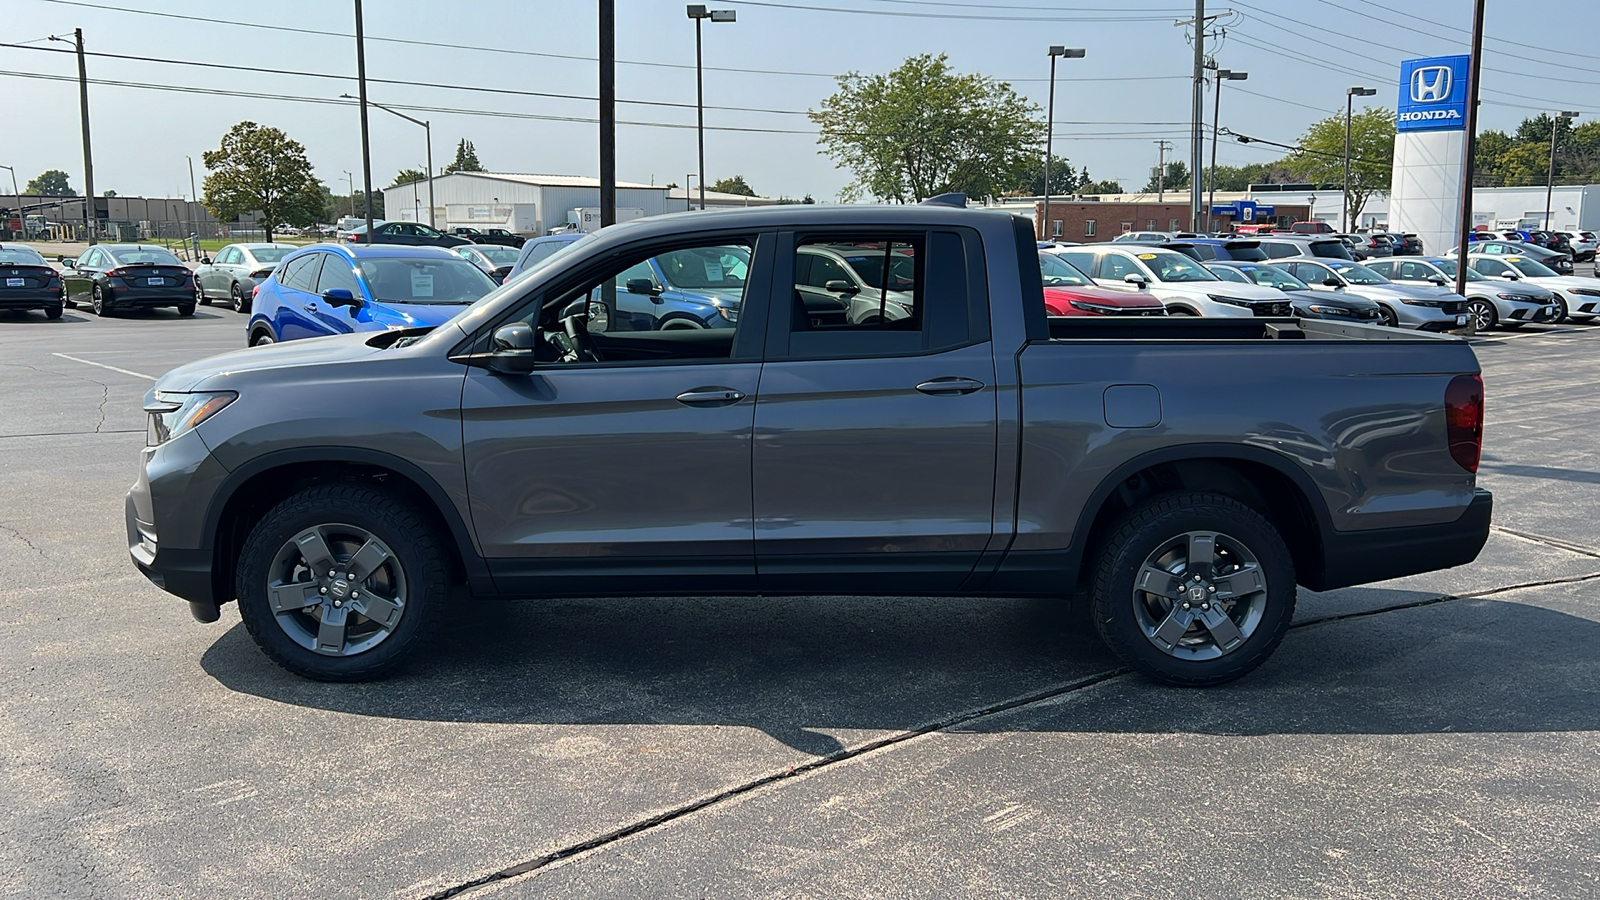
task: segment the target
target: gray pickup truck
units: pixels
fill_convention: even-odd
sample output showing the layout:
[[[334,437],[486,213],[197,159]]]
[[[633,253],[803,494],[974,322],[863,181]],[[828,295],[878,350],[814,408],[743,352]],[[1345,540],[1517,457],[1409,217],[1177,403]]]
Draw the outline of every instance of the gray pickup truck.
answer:
[[[1047,318],[1031,227],[1009,215],[937,204],[905,207],[782,207],[662,216],[601,230],[434,329],[329,337],[232,352],[168,372],[146,398],[150,435],[125,509],[130,552],[137,567],[208,623],[233,599],[258,646],[288,670],[316,680],[363,680],[389,671],[438,626],[457,585],[477,596],[858,595],[1087,596],[1102,638],[1130,666],[1168,684],[1213,685],[1247,674],[1273,651],[1289,627],[1298,585],[1323,590],[1470,563],[1485,543],[1493,500],[1474,484],[1482,433],[1482,384],[1473,350],[1460,339],[1336,322],[1286,319]],[[624,292],[651,298],[646,263],[664,258],[678,276],[731,296],[719,327],[656,331],[650,317],[615,314]],[[833,271],[848,256],[856,277]]]

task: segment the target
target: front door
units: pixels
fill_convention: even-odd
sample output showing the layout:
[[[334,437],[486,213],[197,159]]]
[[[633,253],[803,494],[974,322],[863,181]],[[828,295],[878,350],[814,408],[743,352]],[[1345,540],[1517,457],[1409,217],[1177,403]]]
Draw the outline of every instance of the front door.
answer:
[[[956,590],[970,573],[993,533],[997,416],[995,378],[978,236],[965,230],[795,233],[782,242],[774,314],[756,410],[753,473],[757,569],[763,593],[844,593],[885,589],[937,592]],[[795,261],[844,245],[854,254],[882,253],[886,261],[909,256],[914,261],[910,288],[897,279],[898,302],[911,298],[907,316],[854,323],[807,314]],[[884,291],[881,275],[862,294]]]
[[[279,278],[279,295],[282,301],[278,311],[277,331],[279,340],[284,341],[328,335],[328,331],[317,317],[322,305],[316,286],[321,267],[328,254],[318,252],[298,257],[284,266]]]
[[[511,320],[529,323],[537,333],[536,368],[529,374],[498,374],[474,367],[467,377],[462,398],[464,451],[473,527],[500,589],[525,596],[591,592],[597,575],[618,594],[754,590],[750,450],[768,288],[772,235],[719,234],[686,248],[683,237],[669,244],[647,241],[581,269],[529,296]],[[742,308],[758,314],[722,329],[616,330],[589,334],[581,317],[569,326],[562,314],[597,309],[621,272],[664,251],[734,247],[747,253],[759,245],[751,280],[743,285]]]

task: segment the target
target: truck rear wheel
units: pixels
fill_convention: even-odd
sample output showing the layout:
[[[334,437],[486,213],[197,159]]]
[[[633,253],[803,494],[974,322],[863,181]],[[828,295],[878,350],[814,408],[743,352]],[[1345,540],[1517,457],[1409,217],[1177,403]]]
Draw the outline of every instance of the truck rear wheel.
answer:
[[[1152,679],[1177,686],[1208,686],[1227,682],[1251,672],[1271,655],[1290,626],[1296,598],[1294,564],[1285,544],[1271,524],[1253,510],[1226,496],[1207,493],[1178,493],[1159,496],[1123,515],[1110,529],[1096,564],[1091,597],[1095,625],[1106,645],[1127,664]]]
[[[251,530],[242,547],[236,582],[241,616],[253,639],[270,658],[296,675],[320,681],[360,681],[382,676],[397,667],[434,628],[450,585],[447,559],[437,534],[413,507],[387,492],[365,484],[339,483],[307,487],[278,504]]]

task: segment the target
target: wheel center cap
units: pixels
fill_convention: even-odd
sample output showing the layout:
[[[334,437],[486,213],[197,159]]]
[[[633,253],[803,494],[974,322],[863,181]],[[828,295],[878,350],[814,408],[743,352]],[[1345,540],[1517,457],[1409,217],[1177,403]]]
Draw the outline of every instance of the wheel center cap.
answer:
[[[1189,589],[1188,594],[1189,599],[1194,603],[1200,603],[1206,600],[1207,592],[1203,585],[1195,585]]]
[[[350,584],[345,580],[339,579],[332,582],[329,588],[329,596],[334,599],[342,600],[347,598],[351,589]]]

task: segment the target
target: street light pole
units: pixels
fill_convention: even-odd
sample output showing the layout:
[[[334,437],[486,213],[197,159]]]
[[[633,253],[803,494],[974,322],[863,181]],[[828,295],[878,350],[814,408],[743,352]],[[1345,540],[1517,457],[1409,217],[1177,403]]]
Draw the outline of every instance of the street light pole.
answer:
[[[1349,193],[1351,150],[1351,127],[1353,103],[1353,96],[1374,96],[1377,90],[1356,86],[1347,89],[1347,113],[1346,118],[1341,217],[1341,233],[1349,233],[1348,223],[1350,202]]]
[[[1048,93],[1047,116],[1046,151],[1044,162],[1043,209],[1043,220],[1040,227],[1040,239],[1047,239],[1050,227],[1050,174],[1053,139],[1053,106],[1056,77],[1056,58],[1084,58],[1085,50],[1081,48],[1069,48],[1059,45],[1051,45],[1048,50],[1050,61],[1050,77]]]
[[[1547,178],[1547,199],[1544,220],[1544,228],[1547,232],[1552,229],[1552,204],[1556,146],[1558,127],[1562,119],[1576,119],[1580,113],[1573,111],[1562,111],[1552,118],[1552,131],[1549,168]]]
[[[430,213],[428,224],[436,228],[434,213],[433,171],[431,151],[431,126],[429,121],[419,120],[379,103],[368,99],[366,103],[397,116],[405,120],[421,126],[425,128],[426,153],[428,180],[428,192],[430,204]],[[342,94],[341,99],[359,99],[346,94]]]
[[[1226,69],[1215,69],[1216,87],[1214,100],[1213,133],[1209,182],[1209,195],[1203,220],[1209,227],[1212,208],[1215,202],[1218,135],[1220,128],[1220,93],[1223,82],[1230,80],[1247,80],[1248,72],[1236,72]],[[1210,227],[1197,230],[1210,231]]]
[[[1165,151],[1170,148],[1171,142],[1164,140],[1158,140],[1158,164],[1156,174],[1156,179],[1158,194],[1158,203],[1164,203],[1165,159]]]
[[[79,77],[82,142],[85,170],[85,192],[84,213],[87,243],[94,246],[97,242],[94,232],[94,191],[86,66],[82,29],[74,29],[71,43],[75,44]],[[49,40],[66,42],[69,40],[50,34]]]
[[[732,10],[708,10],[705,5],[691,4],[686,7],[687,16],[695,21],[696,47],[697,117],[697,131],[700,190],[700,207],[703,212],[706,208],[705,195],[704,131],[702,28],[702,22],[709,18],[713,23],[722,22],[736,22],[736,12]]]
[[[684,189],[685,191],[686,211],[693,209],[690,192],[689,181],[695,177],[695,173],[688,173],[686,177]]]
[[[347,170],[341,170],[346,178],[349,188],[350,216],[354,218],[355,212],[354,190],[353,183],[353,174]]]
[[[365,226],[364,239],[369,246],[373,243],[374,222],[371,202],[372,188],[368,116],[367,107],[367,82],[365,72],[364,47],[364,30],[362,10],[362,0],[354,0],[356,47],[357,53],[359,106],[364,185]]]

